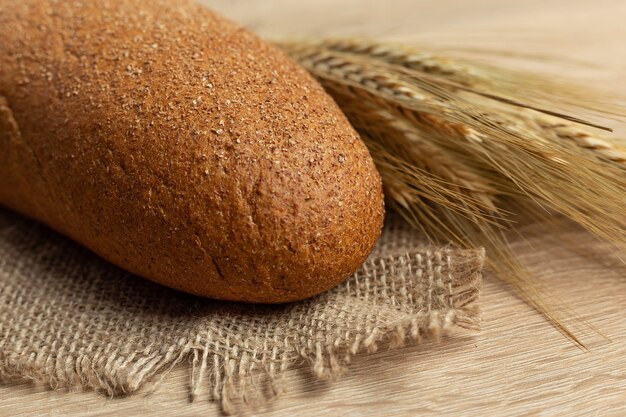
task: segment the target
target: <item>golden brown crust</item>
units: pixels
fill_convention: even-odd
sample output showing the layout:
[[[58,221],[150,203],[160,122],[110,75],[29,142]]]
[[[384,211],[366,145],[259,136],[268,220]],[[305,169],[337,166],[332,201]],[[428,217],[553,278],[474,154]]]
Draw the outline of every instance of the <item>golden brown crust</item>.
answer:
[[[49,0],[0,0],[0,92],[19,127],[19,135],[0,135],[0,152],[11,157],[0,168],[0,202],[67,234],[110,261],[134,273],[184,291],[215,298],[259,302],[281,302],[305,298],[332,287],[356,270],[371,250],[381,230],[383,211],[381,182],[367,150],[334,102],[311,77],[283,54],[240,27],[199,6],[179,1],[56,2]]]

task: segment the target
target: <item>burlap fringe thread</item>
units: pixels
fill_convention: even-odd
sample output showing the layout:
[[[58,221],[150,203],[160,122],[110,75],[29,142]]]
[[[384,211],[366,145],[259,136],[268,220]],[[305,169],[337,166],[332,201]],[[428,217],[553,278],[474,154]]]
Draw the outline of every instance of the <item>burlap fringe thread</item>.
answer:
[[[340,376],[354,355],[364,352],[375,352],[380,346],[395,347],[427,337],[440,337],[454,328],[478,329],[479,319],[476,303],[480,287],[484,252],[429,248],[407,251],[418,243],[411,230],[397,221],[388,222],[378,247],[359,271],[344,284],[311,300],[282,306],[253,306],[204,300],[170,290],[129,275],[43,227],[0,209],[0,375],[25,377],[48,383],[53,387],[77,387],[94,389],[112,396],[133,393],[150,381],[153,390],[173,367],[187,359],[191,362],[191,396],[195,399],[207,386],[226,414],[259,405],[283,392],[282,377],[286,369],[304,360],[318,379],[332,379]]]

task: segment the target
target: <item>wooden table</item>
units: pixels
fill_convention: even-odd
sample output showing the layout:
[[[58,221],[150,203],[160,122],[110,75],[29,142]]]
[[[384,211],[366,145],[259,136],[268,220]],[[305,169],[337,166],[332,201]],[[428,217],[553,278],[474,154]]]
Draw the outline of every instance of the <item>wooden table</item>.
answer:
[[[607,248],[573,226],[547,236],[540,225],[525,228],[534,249],[521,242],[516,243],[521,257],[559,298],[603,334],[582,327],[578,333],[590,351],[586,353],[574,346],[494,278],[487,276],[482,298],[484,326],[479,334],[459,334],[440,343],[432,342],[359,358],[351,365],[351,373],[333,384],[314,381],[304,367],[288,373],[288,392],[257,414],[267,416],[319,416],[324,414],[345,416],[462,415],[557,415],[626,416],[626,266],[614,256],[605,254]],[[208,0],[208,4],[264,35],[376,35],[453,47],[485,48],[555,54],[585,60],[606,69],[562,62],[571,77],[582,77],[626,96],[626,2],[622,0],[527,0],[514,2],[495,0],[313,0],[303,1],[273,0]],[[188,398],[189,376],[185,367],[175,368],[154,393],[109,400],[91,392],[70,393],[52,391],[34,383],[19,382],[0,385],[0,416],[207,416],[219,414],[217,406],[202,398],[190,405]],[[613,123],[620,134],[626,138],[626,128]]]

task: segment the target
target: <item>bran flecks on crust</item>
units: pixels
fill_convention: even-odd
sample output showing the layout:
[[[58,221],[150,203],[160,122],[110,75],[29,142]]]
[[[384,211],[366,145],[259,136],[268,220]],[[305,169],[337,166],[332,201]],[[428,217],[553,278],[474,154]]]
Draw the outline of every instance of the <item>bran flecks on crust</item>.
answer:
[[[196,4],[179,1],[95,1],[73,2],[0,0],[0,96],[5,97],[3,116],[14,119],[20,135],[0,135],[0,153],[7,161],[0,166],[0,203],[40,221],[82,243],[107,260],[131,272],[174,288],[207,297],[252,302],[283,302],[309,297],[336,285],[356,270],[368,255],[380,233],[384,213],[381,181],[368,151],[338,107],[308,73],[275,48],[239,26]]]

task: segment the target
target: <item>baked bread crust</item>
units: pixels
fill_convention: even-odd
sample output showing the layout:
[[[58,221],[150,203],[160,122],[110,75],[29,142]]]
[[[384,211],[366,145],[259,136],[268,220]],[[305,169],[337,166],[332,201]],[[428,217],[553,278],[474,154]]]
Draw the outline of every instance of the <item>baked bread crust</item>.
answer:
[[[308,73],[275,48],[244,29],[193,2],[120,0],[69,2],[46,0],[0,0],[0,95],[5,98],[0,105],[0,203],[40,221],[78,241],[111,262],[131,272],[176,289],[218,299],[273,303],[297,300],[315,295],[341,282],[361,265],[380,235],[384,213],[381,181],[368,151],[338,107]]]

